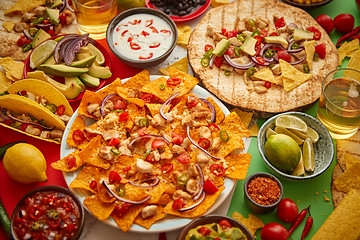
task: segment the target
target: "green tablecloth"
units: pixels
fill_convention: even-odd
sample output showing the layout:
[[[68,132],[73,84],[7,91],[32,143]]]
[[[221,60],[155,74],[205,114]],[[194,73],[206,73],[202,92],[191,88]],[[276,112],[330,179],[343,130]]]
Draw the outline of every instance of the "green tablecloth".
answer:
[[[311,205],[311,213],[314,219],[314,224],[306,239],[310,239],[320,227],[331,213],[333,211],[333,207],[331,193],[331,178],[334,167],[336,163],[336,153],[334,159],[329,169],[325,171],[322,175],[314,179],[300,182],[292,182],[284,179],[280,179],[284,187],[284,197],[294,200],[298,205],[300,211],[310,205]],[[333,18],[339,14],[344,13],[351,13],[355,18],[355,26],[360,25],[360,13],[356,7],[355,0],[333,0],[332,2],[324,6],[315,9],[307,10],[314,18],[322,14],[326,14]],[[250,212],[244,202],[243,184],[244,180],[238,181],[229,209],[227,215],[231,216],[233,212],[238,211],[246,217]],[[252,137],[250,147],[248,152],[252,155],[252,160],[248,172],[248,176],[256,172],[270,172],[265,165],[259,153],[257,146],[257,138]],[[282,223],[276,216],[276,211],[263,215],[257,215],[264,223],[277,222],[289,229],[291,224]],[[296,229],[292,235],[292,239],[300,239],[301,234],[305,224],[304,220],[301,225]],[[335,44],[342,34],[335,31],[329,34]],[[317,103],[306,112],[315,117],[316,115],[318,105]],[[265,119],[259,119],[258,124],[259,128],[264,123]],[[260,231],[257,231],[257,238],[260,239]],[[324,198],[331,199],[328,201]],[[343,66],[347,64],[344,62]]]

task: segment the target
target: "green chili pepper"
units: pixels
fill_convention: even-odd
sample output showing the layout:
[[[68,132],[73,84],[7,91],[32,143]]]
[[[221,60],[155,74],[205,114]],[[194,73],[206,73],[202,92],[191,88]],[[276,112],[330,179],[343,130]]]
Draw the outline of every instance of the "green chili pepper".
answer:
[[[225,131],[220,131],[220,137],[223,141],[227,142],[229,140],[229,136],[227,132]]]
[[[316,52],[315,54],[314,52],[313,61],[318,61],[319,60],[319,56]]]
[[[241,55],[240,48],[236,46],[235,45],[234,50],[235,56],[239,57]]]
[[[159,153],[163,153],[165,151],[165,147],[159,147],[158,149]]]
[[[44,16],[39,16],[39,17],[33,20],[33,24],[36,25],[37,25],[43,22],[44,18]]]
[[[276,50],[274,49],[270,49],[265,52],[265,56],[266,58],[270,58],[274,56],[276,52]]]
[[[256,30],[252,33],[251,37],[260,36],[260,31],[258,30]]]
[[[59,219],[59,215],[58,211],[54,210],[56,209],[53,209],[49,210],[47,214],[49,218],[56,219],[54,220]]]
[[[29,35],[33,37],[35,36],[38,30],[35,28],[30,28],[28,31]]]
[[[7,91],[5,91],[1,93],[0,92],[0,96],[11,94]]]
[[[55,113],[57,109],[57,106],[53,104],[46,104],[44,107],[51,111],[53,113]]]
[[[116,148],[114,147],[109,150],[114,154],[117,155],[121,154],[120,153],[120,151]]]
[[[291,47],[292,50],[300,48],[298,47],[300,46],[296,43],[294,43]]]
[[[149,120],[145,118],[140,118],[139,121],[139,125],[141,128],[146,127],[150,126],[149,125]]]
[[[308,64],[303,64],[303,69],[305,73],[309,73],[310,72],[310,68],[309,68]]]
[[[31,50],[32,49],[32,45],[30,44],[26,44],[22,47],[22,51],[25,52],[27,52]]]
[[[248,37],[244,34],[238,34],[237,37],[237,39],[241,41],[246,41],[244,40]]]
[[[151,149],[147,149],[144,157],[145,159],[148,155],[149,157],[149,155],[151,151]]]
[[[51,7],[54,3],[54,0],[46,0],[45,3],[45,4],[47,7]]]
[[[228,70],[224,70],[226,71],[224,72],[226,76],[229,76],[231,73],[232,72]]]
[[[270,64],[269,67],[271,69],[276,65],[274,64]]]
[[[253,28],[257,28],[256,25],[256,21],[253,19],[249,19],[248,22]]]
[[[121,113],[125,112],[124,111],[123,109],[115,109],[117,110],[113,110],[113,111]]]
[[[180,175],[180,176],[177,180],[178,185],[182,186],[186,184],[187,183],[189,178],[186,174],[184,174]]]
[[[206,56],[202,57],[201,61],[201,65],[204,67],[208,67],[209,66],[210,58],[208,57],[204,57]]]
[[[35,221],[37,222],[33,222],[32,225],[32,229],[38,231],[42,229],[43,229],[44,225],[44,221]]]
[[[204,58],[205,57],[211,58],[211,57],[213,54],[214,49],[213,48],[209,50],[204,54]]]
[[[256,70],[254,67],[250,67],[246,72],[247,77],[251,77],[253,75],[255,75],[253,74],[257,71]]]
[[[15,121],[13,122],[9,125],[15,128],[19,128],[22,124],[22,123]]]
[[[116,190],[117,194],[122,197],[126,195],[126,190],[124,185],[122,184],[120,185],[116,188]]]
[[[160,84],[159,87],[162,91],[163,90],[165,89],[165,85],[164,84]]]

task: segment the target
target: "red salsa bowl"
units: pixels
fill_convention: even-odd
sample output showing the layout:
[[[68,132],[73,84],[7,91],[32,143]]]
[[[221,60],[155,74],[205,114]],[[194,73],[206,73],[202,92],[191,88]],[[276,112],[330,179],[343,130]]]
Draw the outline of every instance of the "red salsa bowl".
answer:
[[[75,240],[79,239],[82,233],[84,225],[84,210],[78,198],[69,190],[59,186],[44,186],[32,190],[26,194],[17,204],[12,214],[11,221],[11,229],[12,239],[54,239],[65,238],[68,240]]]

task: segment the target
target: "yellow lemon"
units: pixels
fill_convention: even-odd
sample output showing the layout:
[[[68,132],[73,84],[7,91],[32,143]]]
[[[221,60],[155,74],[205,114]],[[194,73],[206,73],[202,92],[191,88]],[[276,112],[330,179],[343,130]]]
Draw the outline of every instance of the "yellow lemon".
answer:
[[[16,181],[20,183],[27,184],[38,182],[43,182],[47,181],[46,171],[47,167],[45,158],[39,149],[34,146],[30,144],[24,143],[20,143],[13,146],[6,151],[3,160],[3,164],[6,171],[11,178]]]

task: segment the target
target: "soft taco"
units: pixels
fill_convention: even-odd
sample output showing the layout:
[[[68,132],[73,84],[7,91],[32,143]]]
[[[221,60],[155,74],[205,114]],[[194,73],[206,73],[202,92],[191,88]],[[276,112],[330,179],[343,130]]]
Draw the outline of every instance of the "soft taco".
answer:
[[[43,107],[35,102],[26,98],[25,97],[13,94],[8,94],[0,96],[0,125],[39,139],[44,140],[51,142],[60,143],[63,133],[65,129],[65,123]]]

